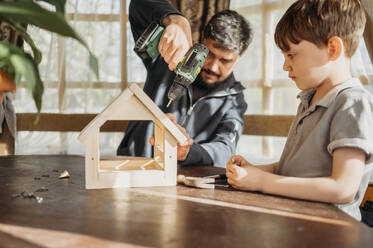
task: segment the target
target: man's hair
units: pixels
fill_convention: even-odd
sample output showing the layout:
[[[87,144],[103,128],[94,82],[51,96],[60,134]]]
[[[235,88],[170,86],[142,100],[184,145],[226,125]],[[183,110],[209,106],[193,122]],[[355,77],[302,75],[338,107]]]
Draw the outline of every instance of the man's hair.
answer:
[[[289,42],[297,44],[303,40],[311,42],[320,47],[327,46],[329,39],[334,36],[340,37],[343,41],[345,49],[345,56],[350,57],[355,53],[364,30],[366,19],[363,8],[359,0],[298,0],[290,6],[277,25],[275,33],[275,41],[278,47],[284,51],[290,51]]]
[[[248,21],[242,16],[235,11],[231,10],[225,10],[218,13],[213,16],[205,27],[204,31],[203,40],[210,39],[215,40],[219,48],[233,50],[241,55],[245,51],[249,45],[251,41],[252,35],[252,30]]]

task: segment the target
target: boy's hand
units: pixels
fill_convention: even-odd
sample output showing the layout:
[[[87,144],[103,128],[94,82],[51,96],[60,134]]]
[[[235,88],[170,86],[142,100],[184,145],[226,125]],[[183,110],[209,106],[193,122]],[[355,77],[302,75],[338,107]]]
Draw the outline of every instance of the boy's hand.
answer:
[[[160,54],[168,65],[170,70],[174,70],[179,62],[180,62],[192,45],[191,30],[190,25],[187,19],[180,15],[169,15],[163,19],[162,23],[165,27],[162,36],[158,45],[158,49]]]
[[[241,156],[236,155],[231,157],[227,164],[226,171],[226,175],[228,179],[228,183],[232,185],[235,188],[245,190],[256,191],[260,191],[261,189],[263,171],[257,168],[248,162]]]
[[[190,147],[193,143],[194,142],[193,139],[191,139],[185,129],[176,122],[176,119],[172,114],[168,113],[166,114],[170,119],[179,129],[188,139],[187,140],[187,144],[183,146],[178,143],[177,152],[177,160],[179,161],[183,161],[186,159],[190,149]],[[149,139],[149,143],[153,146],[155,141],[154,136]]]

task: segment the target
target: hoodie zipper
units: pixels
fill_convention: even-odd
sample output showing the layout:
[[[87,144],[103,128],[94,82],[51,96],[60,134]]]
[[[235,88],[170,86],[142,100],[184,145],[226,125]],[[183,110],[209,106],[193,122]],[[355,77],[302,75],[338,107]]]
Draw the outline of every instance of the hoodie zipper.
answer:
[[[193,104],[192,103],[192,96],[189,88],[187,88],[189,98],[190,102],[190,104],[189,108],[187,112],[187,115],[181,125],[181,126],[185,126],[184,125],[192,113],[193,110],[196,105],[197,104],[201,101],[208,98],[219,97],[223,97],[232,95],[236,95],[242,92],[231,93],[221,94],[211,95],[207,95],[200,98]]]

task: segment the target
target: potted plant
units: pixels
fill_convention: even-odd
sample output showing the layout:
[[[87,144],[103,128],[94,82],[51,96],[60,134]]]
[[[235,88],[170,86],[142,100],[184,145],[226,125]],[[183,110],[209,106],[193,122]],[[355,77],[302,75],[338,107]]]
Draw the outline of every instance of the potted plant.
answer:
[[[89,53],[89,66],[98,78],[98,63],[97,59],[88,47],[86,43],[72,27],[68,23],[65,18],[65,8],[66,0],[14,0],[12,1],[0,1],[0,23],[5,22],[20,35],[23,40],[30,45],[32,52],[31,54],[24,51],[16,45],[6,42],[0,42],[0,92],[3,86],[7,90],[15,89],[14,83],[17,84],[23,79],[26,86],[30,91],[32,95],[37,108],[38,113],[40,113],[42,102],[42,97],[44,88],[42,79],[40,77],[38,66],[43,56],[28,33],[27,34],[26,25],[33,25],[45,30],[59,34],[63,36],[70,37],[76,40],[86,47]]]

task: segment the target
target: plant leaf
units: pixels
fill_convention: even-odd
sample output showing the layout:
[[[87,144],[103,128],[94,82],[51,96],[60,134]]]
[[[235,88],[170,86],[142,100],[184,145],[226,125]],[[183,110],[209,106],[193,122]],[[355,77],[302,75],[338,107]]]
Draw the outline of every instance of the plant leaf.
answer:
[[[35,67],[33,60],[27,56],[22,56],[18,54],[13,54],[10,56],[10,60],[16,72],[16,76],[15,80],[18,84],[21,77],[25,79],[27,87],[32,93],[38,112],[40,112],[42,100],[43,86],[40,79],[37,67]]]
[[[31,37],[30,36],[26,31],[26,28],[14,21],[9,19],[4,20],[15,30],[16,30],[19,35],[23,38],[23,40],[29,44],[33,52],[35,62],[39,65],[42,59],[42,54],[41,52],[35,44]]]
[[[11,54],[11,50],[9,46],[7,44],[9,43],[4,42],[0,42],[0,69],[4,71],[8,72],[9,75],[14,78],[14,69],[12,65],[9,60],[9,58]]]
[[[18,22],[23,23],[31,24],[52,32],[75,39],[85,46],[89,52],[91,56],[95,57],[90,50],[85,42],[66,21],[63,14],[60,12],[55,12],[49,11],[43,8],[39,5],[29,0],[18,0],[20,1],[9,3],[0,3],[0,15]],[[93,59],[90,59],[90,65],[97,78],[99,77],[97,58]]]
[[[0,59],[2,60],[8,58],[10,54],[10,50],[8,46],[7,46],[2,43],[0,43]]]
[[[30,54],[26,53],[21,49],[15,45],[3,42],[0,42],[0,46],[6,46],[9,48],[10,52],[8,56],[9,60],[9,64],[10,64],[14,71],[14,80],[17,85],[23,77],[25,81],[27,88],[31,91],[38,113],[40,113],[42,102],[42,95],[44,90],[43,83],[40,77],[37,63],[35,62]],[[5,59],[0,60],[4,61]]]
[[[65,14],[65,8],[66,0],[36,0],[39,1],[46,2],[50,4],[55,6],[57,12],[58,11],[62,13]]]

